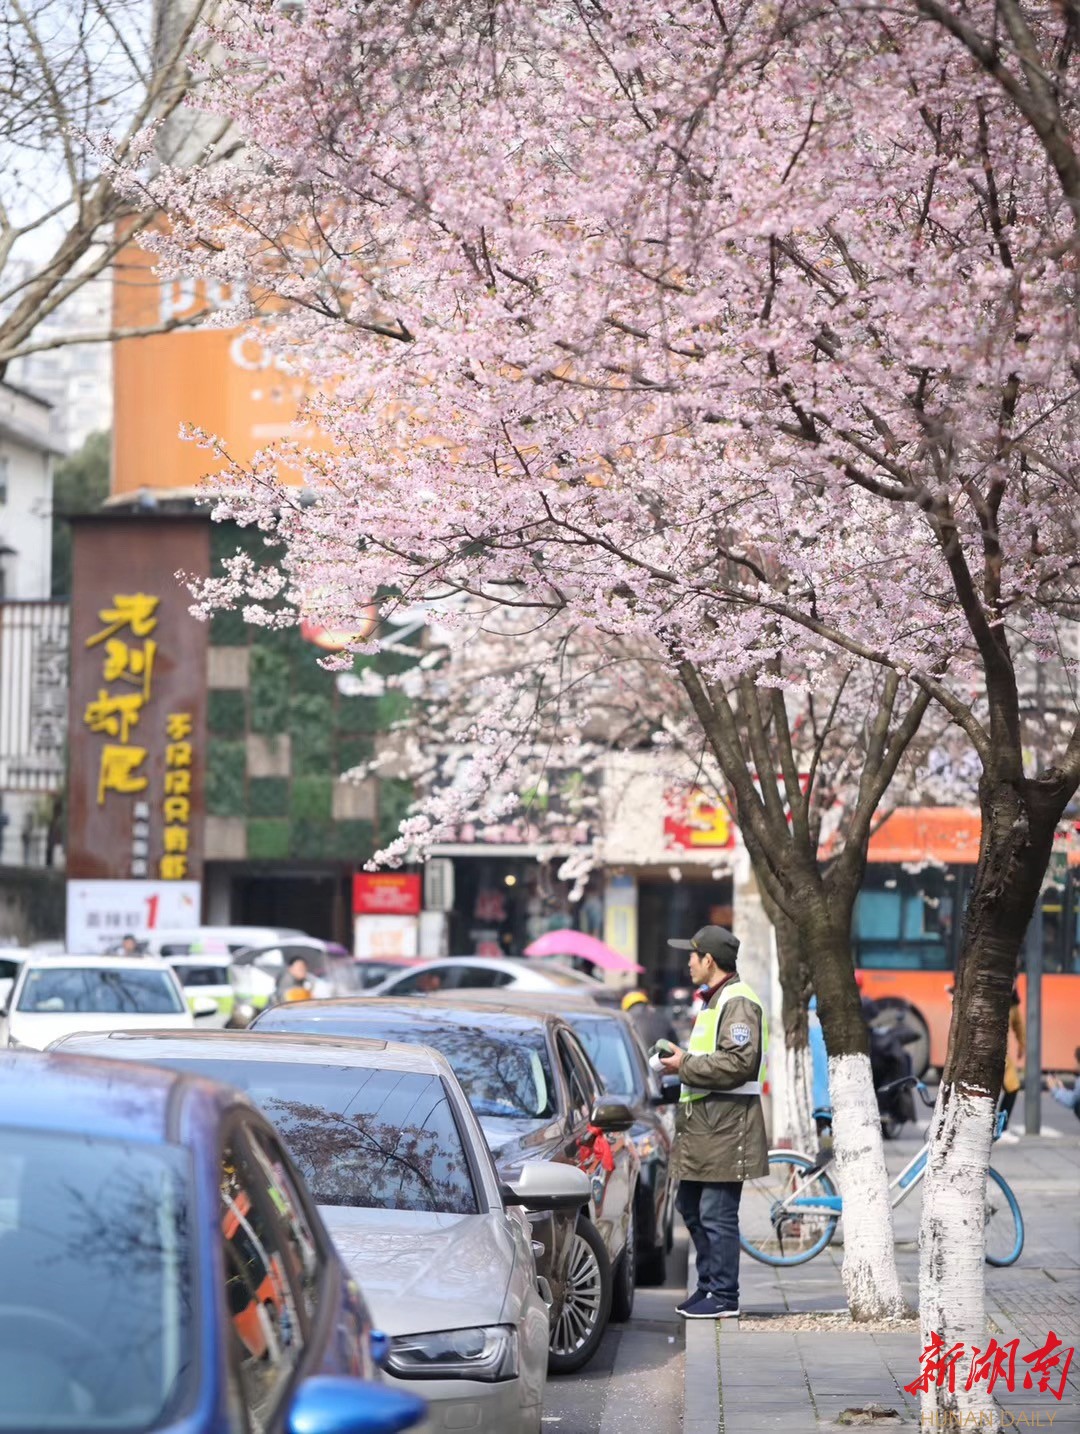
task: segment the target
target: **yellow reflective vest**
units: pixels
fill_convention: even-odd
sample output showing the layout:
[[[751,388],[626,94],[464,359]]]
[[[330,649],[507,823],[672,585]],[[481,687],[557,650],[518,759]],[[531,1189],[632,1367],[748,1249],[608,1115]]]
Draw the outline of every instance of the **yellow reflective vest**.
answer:
[[[768,1024],[764,1005],[750,986],[742,980],[727,983],[722,989],[715,1006],[705,1006],[697,1017],[686,1049],[690,1055],[711,1054],[716,1050],[719,1028],[724,1005],[731,999],[742,998],[757,1006],[761,1017],[761,1044],[758,1077],[722,1091],[694,1087],[683,1081],[680,1094],[680,1103],[687,1104],[712,1094],[735,1095],[761,1095],[766,1075],[766,1063],[768,1040]]]

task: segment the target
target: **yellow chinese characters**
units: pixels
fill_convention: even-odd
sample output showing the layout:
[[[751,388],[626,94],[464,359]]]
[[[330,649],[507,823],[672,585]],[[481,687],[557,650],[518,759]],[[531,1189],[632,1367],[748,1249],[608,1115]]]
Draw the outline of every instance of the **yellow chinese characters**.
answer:
[[[189,713],[169,713],[166,723],[167,740],[164,797],[162,807],[164,820],[163,851],[159,865],[159,875],[164,880],[181,880],[187,876],[191,803],[191,780],[193,719]]]
[[[149,639],[157,624],[158,597],[142,593],[112,595],[112,605],[99,610],[98,617],[103,626],[85,641],[87,649],[105,644],[102,676],[105,684],[86,706],[83,721],[91,732],[110,738],[101,748],[97,794],[97,805],[103,805],[108,792],[130,795],[146,790],[149,776],[139,770],[147,758],[147,749],[129,740],[151,693],[156,643]]]

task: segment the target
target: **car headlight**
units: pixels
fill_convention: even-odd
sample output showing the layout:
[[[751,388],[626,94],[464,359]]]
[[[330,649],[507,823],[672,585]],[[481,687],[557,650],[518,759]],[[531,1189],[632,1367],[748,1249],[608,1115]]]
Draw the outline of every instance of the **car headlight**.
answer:
[[[400,1377],[412,1379],[464,1378],[485,1382],[496,1382],[516,1378],[519,1371],[517,1330],[509,1326],[487,1326],[401,1336],[392,1339],[387,1366],[389,1372]]]

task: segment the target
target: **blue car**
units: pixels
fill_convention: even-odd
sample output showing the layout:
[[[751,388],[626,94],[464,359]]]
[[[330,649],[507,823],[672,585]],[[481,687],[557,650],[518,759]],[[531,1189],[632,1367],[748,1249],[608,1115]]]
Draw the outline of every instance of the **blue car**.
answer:
[[[377,1361],[383,1337],[373,1334],[366,1304],[338,1258],[307,1191],[270,1125],[243,1096],[223,1085],[167,1070],[73,1056],[0,1053],[0,1427],[7,1431],[168,1431],[172,1434],[389,1434],[417,1427],[425,1417],[424,1401],[381,1384]]]

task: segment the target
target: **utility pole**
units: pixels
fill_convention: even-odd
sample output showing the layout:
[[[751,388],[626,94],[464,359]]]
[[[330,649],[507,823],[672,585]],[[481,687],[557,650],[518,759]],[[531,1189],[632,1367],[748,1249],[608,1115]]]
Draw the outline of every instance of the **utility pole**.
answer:
[[[1026,1008],[1026,1058],[1024,1079],[1025,1115],[1025,1134],[1036,1136],[1041,1133],[1041,1065],[1043,937],[1042,899],[1041,892],[1025,938]]]

